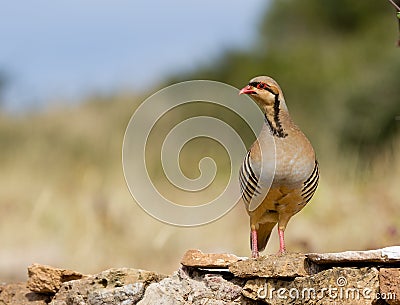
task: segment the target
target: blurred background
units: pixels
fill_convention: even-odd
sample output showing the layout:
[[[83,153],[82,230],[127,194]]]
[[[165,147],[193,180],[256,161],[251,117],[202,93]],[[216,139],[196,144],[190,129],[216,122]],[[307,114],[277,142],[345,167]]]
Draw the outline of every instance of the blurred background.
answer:
[[[320,252],[370,249],[398,244],[400,237],[400,50],[396,45],[399,33],[394,8],[386,1],[317,0],[299,1],[292,0],[204,1],[197,3],[180,0],[146,2],[142,1],[43,1],[21,4],[11,2],[3,3],[0,16],[0,281],[20,280],[26,278],[26,267],[35,262],[92,273],[112,267],[133,267],[169,273],[178,268],[181,256],[187,249],[198,248],[206,252],[229,252],[241,256],[249,256],[249,237],[248,216],[240,204],[221,219],[205,226],[193,228],[179,228],[160,223],[146,214],[132,199],[125,184],[121,161],[122,142],[126,126],[136,107],[152,93],[174,82],[195,79],[207,79],[220,81],[242,88],[253,76],[265,74],[274,77],[282,87],[293,118],[312,141],[322,168],[320,185],[311,203],[290,222],[286,232],[288,251]],[[275,231],[265,253],[274,253],[279,249]],[[174,119],[189,116],[183,110]],[[192,159],[183,157],[182,163],[189,163]]]

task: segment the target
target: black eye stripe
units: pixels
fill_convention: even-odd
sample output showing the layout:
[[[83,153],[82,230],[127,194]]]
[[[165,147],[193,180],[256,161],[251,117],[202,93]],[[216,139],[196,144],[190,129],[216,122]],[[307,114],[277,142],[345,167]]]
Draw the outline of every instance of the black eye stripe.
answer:
[[[253,87],[257,88],[257,86],[261,83],[259,82],[250,82],[249,85]]]
[[[248,85],[253,87],[256,88],[269,91],[271,93],[274,95],[278,95],[274,93],[276,92],[273,92],[269,85],[265,83],[261,82],[250,82]]]

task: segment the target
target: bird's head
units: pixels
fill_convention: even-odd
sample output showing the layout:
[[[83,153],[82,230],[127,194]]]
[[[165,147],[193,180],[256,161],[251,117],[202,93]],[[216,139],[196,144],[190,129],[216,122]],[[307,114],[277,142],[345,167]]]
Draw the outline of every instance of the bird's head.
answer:
[[[279,86],[275,80],[267,76],[259,76],[250,80],[249,84],[247,86],[240,90],[239,94],[245,94],[249,95],[264,108],[266,106],[273,106],[277,99],[283,99],[282,91]]]

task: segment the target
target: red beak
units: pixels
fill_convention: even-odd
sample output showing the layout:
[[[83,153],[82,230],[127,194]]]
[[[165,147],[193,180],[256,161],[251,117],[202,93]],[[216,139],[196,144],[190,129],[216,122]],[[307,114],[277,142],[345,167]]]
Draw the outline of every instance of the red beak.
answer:
[[[254,91],[252,86],[248,85],[239,91],[239,95],[242,94],[255,94],[256,92]]]

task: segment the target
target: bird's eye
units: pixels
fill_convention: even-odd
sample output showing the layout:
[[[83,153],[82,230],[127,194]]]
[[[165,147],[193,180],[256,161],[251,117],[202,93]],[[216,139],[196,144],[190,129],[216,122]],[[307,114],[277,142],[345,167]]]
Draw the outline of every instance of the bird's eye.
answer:
[[[258,89],[264,89],[265,85],[262,83],[258,83],[257,86]]]

